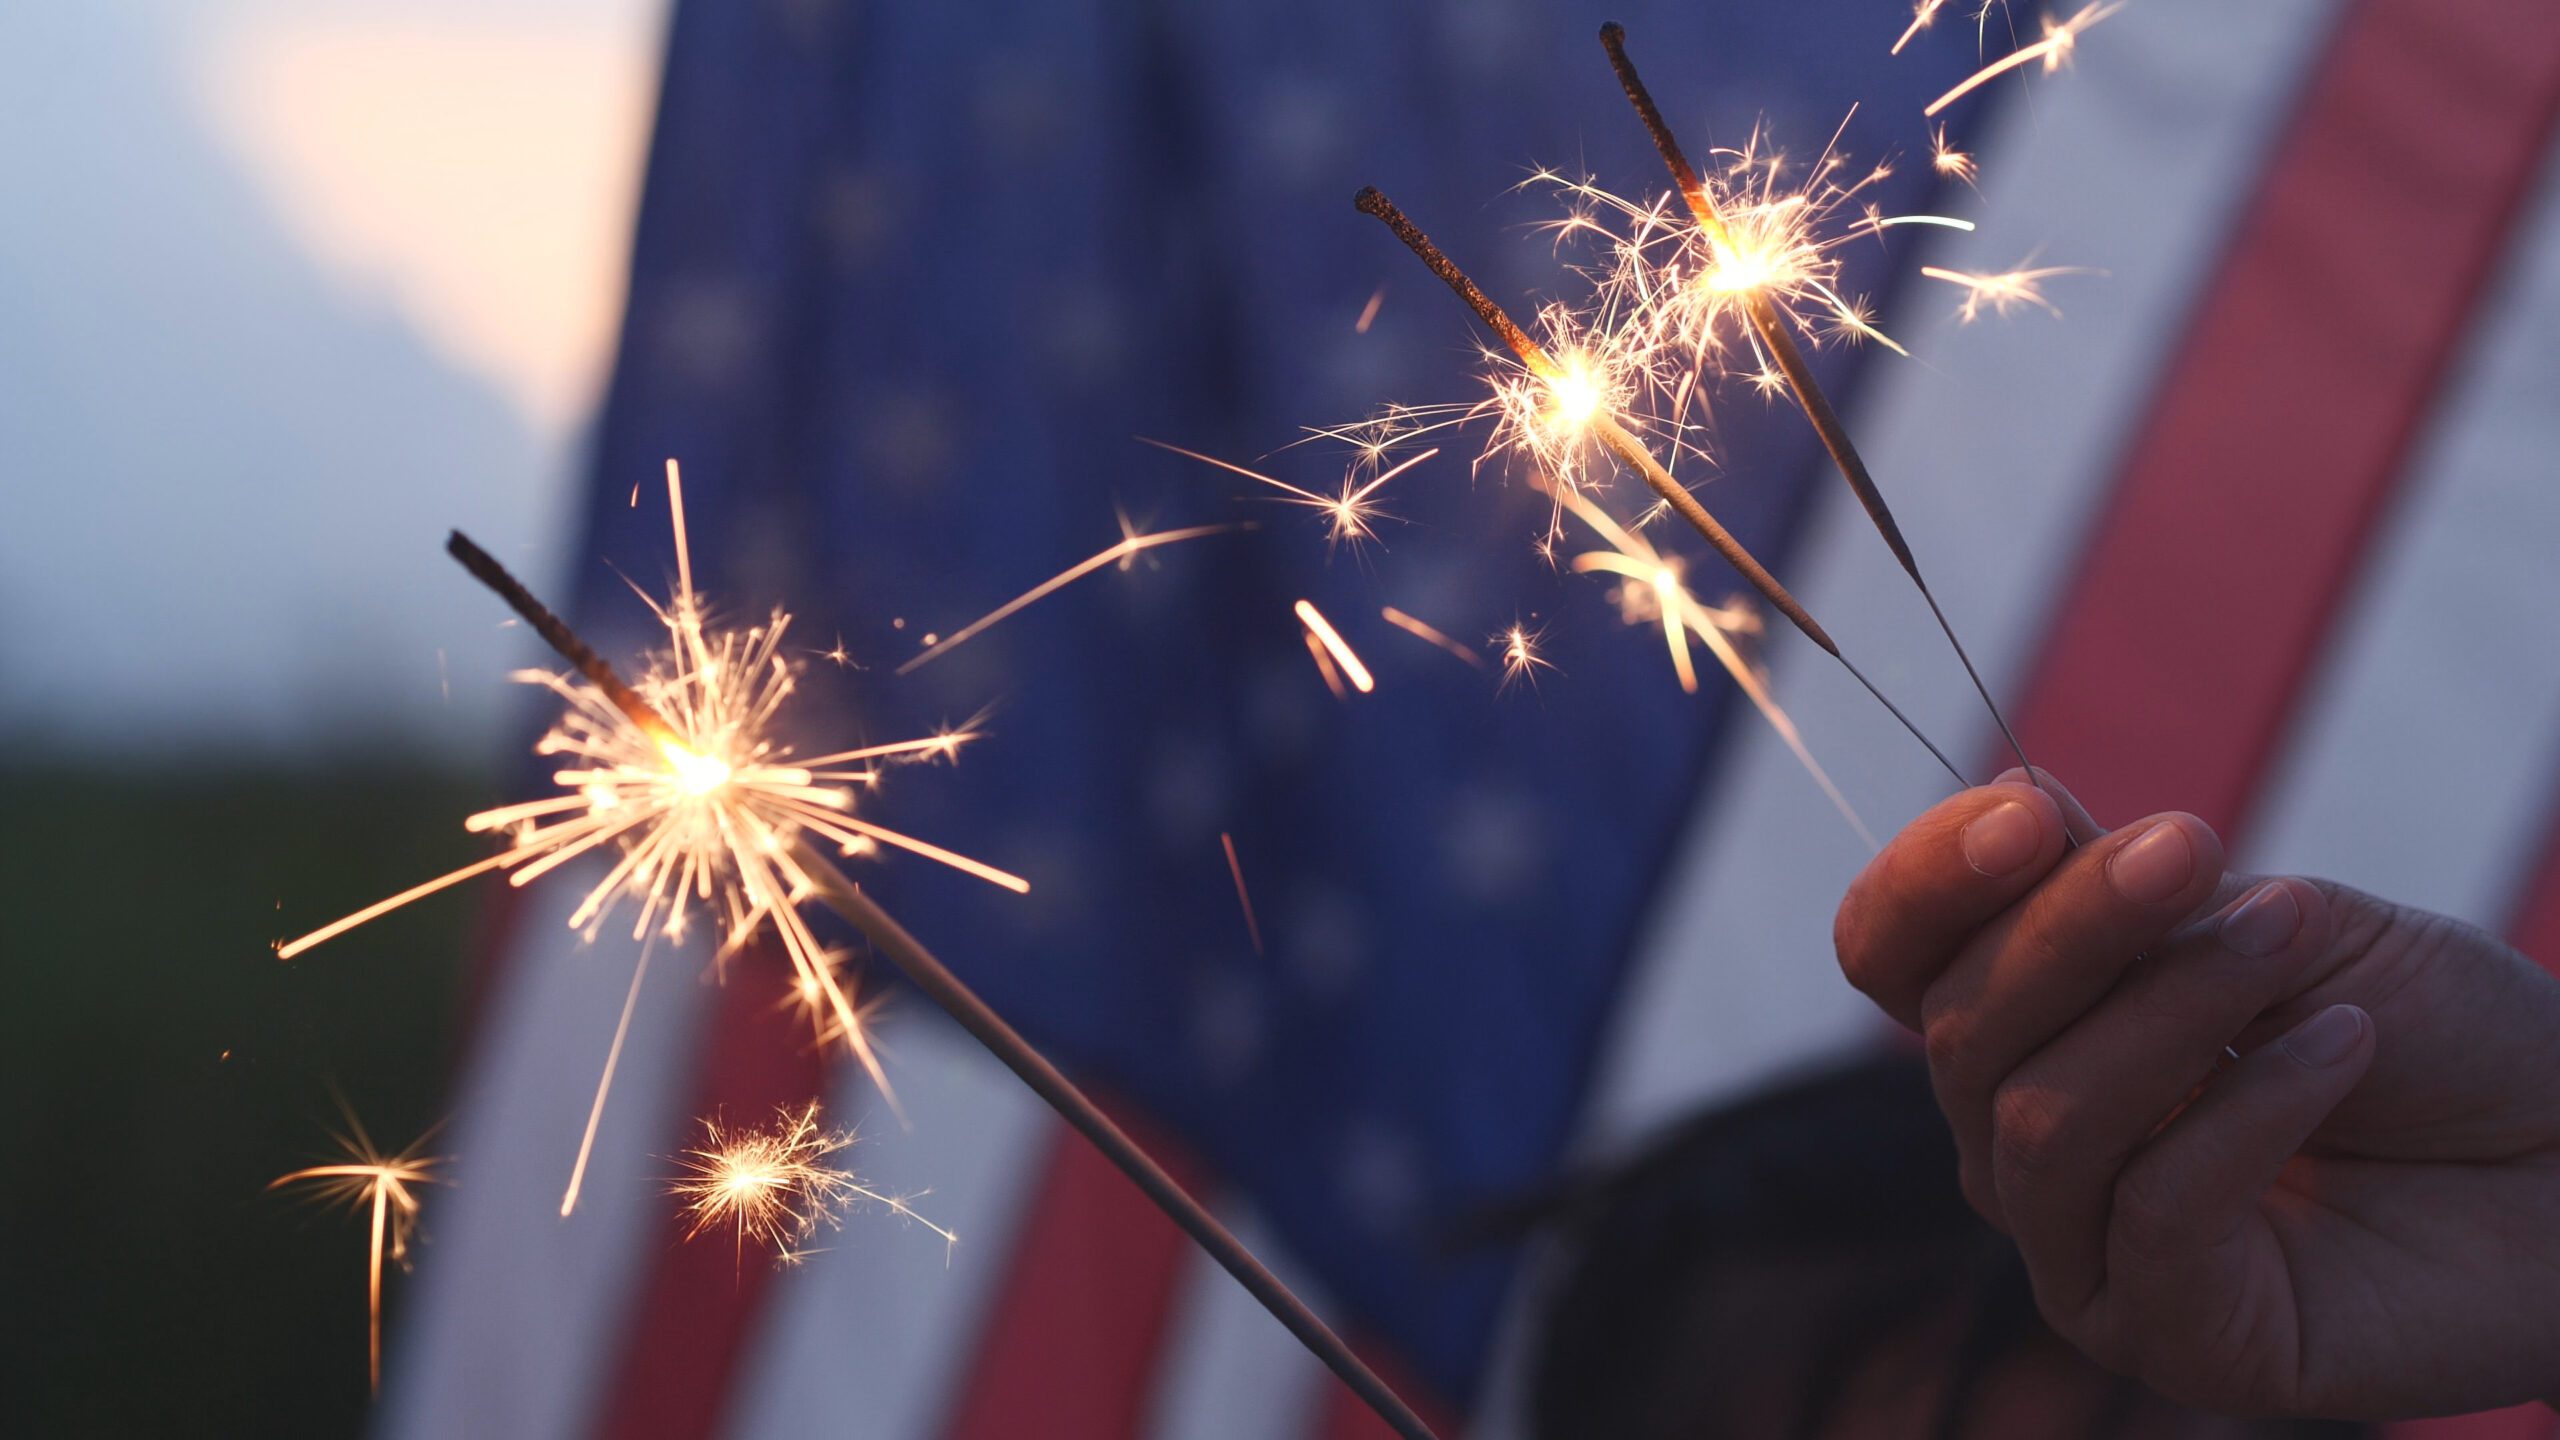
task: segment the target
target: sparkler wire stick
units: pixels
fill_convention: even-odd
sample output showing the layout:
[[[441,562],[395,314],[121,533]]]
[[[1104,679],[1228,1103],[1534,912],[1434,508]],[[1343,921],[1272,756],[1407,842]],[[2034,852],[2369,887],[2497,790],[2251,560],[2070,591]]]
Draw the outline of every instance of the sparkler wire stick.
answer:
[[[1160,1211],[1175,1222],[1403,1440],[1438,1440],[1428,1426],[1321,1318],[1058,1069],[802,836],[792,841],[791,857],[818,897],[865,934],[911,981],[1111,1161]],[[644,729],[673,736],[673,729],[563,622],[480,548],[455,531],[447,549],[507,603]]]
[[[1154,1161],[1109,1116],[895,920],[821,854],[803,842],[794,858],[806,870],[816,894],[855,926],[917,986],[1091,1143],[1338,1377],[1395,1432],[1409,1440],[1433,1440],[1433,1432],[1351,1348],[1229,1230]]]
[[[1589,432],[1613,456],[1643,477],[1650,487],[1807,638],[1838,662],[1963,786],[1966,778],[1937,745],[1841,651],[1829,635],[1770,572],[1612,416],[1604,411],[1590,417]],[[1508,345],[1532,373],[1553,381],[1564,374],[1540,344],[1526,333],[1408,217],[1375,187],[1366,187],[1354,198],[1358,209],[1382,222]]]
[[[590,647],[488,553],[456,529],[448,534],[447,552],[474,577],[505,600],[550,647],[572,663],[581,675],[605,694],[628,718],[662,744],[682,744],[679,734]]]
[[[2033,768],[2015,734],[1919,569],[1911,548],[1848,433],[1767,295],[1752,288],[1744,293],[1744,308],[1757,335],[1782,373],[1834,465],[1924,599],[1976,690],[2021,765]],[[1723,241],[1729,234],[1712,195],[1684,153],[1626,51],[1624,27],[1615,21],[1603,24],[1599,35],[1618,79],[1695,218],[1710,237]]]

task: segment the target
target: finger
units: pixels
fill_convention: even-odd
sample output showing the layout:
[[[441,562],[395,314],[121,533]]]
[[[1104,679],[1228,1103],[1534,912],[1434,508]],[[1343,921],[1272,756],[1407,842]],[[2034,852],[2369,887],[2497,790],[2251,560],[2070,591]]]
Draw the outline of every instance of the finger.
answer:
[[[2108,1328],[2124,1333],[2173,1333],[2180,1327],[2245,1325],[2254,1242],[2265,1237],[2258,1205],[2308,1137],[2353,1089],[2372,1063],[2378,1037],[2370,1016],[2357,1006],[2331,1005],[2237,1062],[2137,1155],[2116,1184],[2107,1252]]]
[[[1990,1169],[1991,1101],[1996,1088],[2025,1058],[2040,1049],[2104,997],[2145,950],[2157,944],[2207,900],[2221,875],[2221,847],[2212,829],[2190,814],[2166,814],[2130,825],[2070,854],[2029,897],[1983,927],[1924,995],[1921,1010],[1933,1087],[1955,1133],[1967,1195],[1994,1223],[2003,1223]]]
[[[2075,843],[2086,843],[2104,835],[2106,831],[2068,789],[2049,771],[2039,766],[2031,773],[2026,767],[2012,767],[1998,776],[1998,781],[2031,784],[2042,790],[2057,802],[2063,814],[2068,833]]]
[[[2056,1321],[2084,1310],[2102,1286],[2114,1184],[2128,1161],[2211,1073],[2226,1044],[2285,994],[2327,942],[2331,926],[2324,896],[2304,880],[2272,880],[2261,883],[2206,922],[2156,948],[2103,1000],[2009,1075],[1997,1088],[1991,1106],[1991,1180],[2003,1215],[2028,1264],[2040,1303]]]
[[[1878,853],[1847,891],[1835,920],[1835,947],[1849,981],[1907,1027],[1918,1028],[1922,995],[1970,934],[2021,896],[2052,867],[2064,850],[2062,817],[2053,800],[2028,784],[2003,784],[1972,789],[1942,802],[1915,820]]]

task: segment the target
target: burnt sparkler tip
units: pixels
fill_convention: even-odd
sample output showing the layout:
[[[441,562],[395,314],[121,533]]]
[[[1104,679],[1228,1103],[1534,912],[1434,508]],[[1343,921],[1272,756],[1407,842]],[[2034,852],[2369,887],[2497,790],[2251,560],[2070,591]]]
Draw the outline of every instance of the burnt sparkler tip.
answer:
[[[1361,212],[1382,218],[1395,208],[1375,186],[1363,186],[1355,196],[1355,208]]]
[[[1598,31],[1600,42],[1614,52],[1623,49],[1625,34],[1625,28],[1622,23],[1612,20],[1603,23]]]

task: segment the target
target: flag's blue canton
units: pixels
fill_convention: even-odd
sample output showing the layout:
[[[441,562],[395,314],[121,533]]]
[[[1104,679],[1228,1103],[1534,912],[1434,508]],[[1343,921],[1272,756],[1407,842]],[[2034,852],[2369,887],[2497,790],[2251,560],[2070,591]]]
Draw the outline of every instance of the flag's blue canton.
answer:
[[[1625,628],[1593,579],[1558,573],[1530,550],[1547,504],[1517,480],[1467,474],[1476,436],[1391,487],[1385,555],[1328,561],[1319,521],[1230,478],[1133,443],[1137,432],[1240,458],[1386,402],[1473,398],[1470,316],[1349,198],[1376,182],[1522,313],[1570,280],[1522,225],[1540,205],[1504,195],[1534,161],[1591,169],[1624,193],[1659,191],[1663,177],[1593,38],[1601,15],[1505,4],[856,4],[783,0],[678,7],[636,247],[629,315],[599,442],[578,606],[610,634],[632,603],[602,559],[646,579],[668,563],[652,478],[666,455],[684,461],[703,588],[741,610],[793,603],[812,650],[842,638],[863,669],[813,668],[806,743],[899,735],[994,704],[993,736],[954,769],[899,772],[868,813],[1029,876],[1023,899],[905,856],[862,872],[917,933],[1076,1073],[1145,1109],[1244,1191],[1350,1318],[1451,1399],[1473,1390],[1512,1257],[1445,1253],[1439,1229],[1548,1175],[1576,1115],[1636,923],[1733,703],[1723,682],[1684,698],[1653,630]],[[1905,8],[1872,5],[1623,5],[1639,61],[1694,150],[1742,140],[1757,117],[1808,157],[1858,101],[1846,148],[1906,161],[1874,197],[1893,211],[1933,198],[1919,107],[1970,65],[1970,36],[1885,57]],[[1745,542],[1778,559],[1819,473],[1804,422],[1783,406],[1728,398],[1708,502]],[[1057,596],[905,680],[897,661],[1116,536],[1114,506],[1158,527],[1250,518],[1262,528],[1170,549]],[[1388,603],[1472,642],[1519,619],[1543,627],[1557,671],[1512,692],[1378,620]],[[1326,610],[1380,675],[1377,694],[1338,705],[1319,683],[1289,610],[1304,595]],[[1270,950],[1248,948],[1217,836],[1234,833]],[[1849,288],[1882,292],[1899,249],[1883,243],[1850,252]],[[1312,447],[1272,458],[1279,474],[1322,488],[1338,458]],[[1843,385],[1862,357],[1828,347],[1818,368]],[[1366,336],[1352,322],[1378,285],[1385,301]],[[1730,577],[1702,560],[1694,582],[1711,598]]]

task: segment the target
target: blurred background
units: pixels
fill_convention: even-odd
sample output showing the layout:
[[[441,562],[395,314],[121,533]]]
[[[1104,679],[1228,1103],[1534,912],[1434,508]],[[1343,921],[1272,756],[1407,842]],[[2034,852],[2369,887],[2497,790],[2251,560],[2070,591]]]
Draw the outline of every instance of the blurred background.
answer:
[[[469,907],[436,907],[356,964],[282,967],[269,951],[287,890],[356,903],[478,855],[455,818],[498,795],[511,735],[531,716],[502,674],[534,658],[440,553],[443,530],[463,523],[537,582],[557,579],[585,444],[617,323],[665,16],[657,3],[280,3],[8,7],[0,24],[0,328],[0,606],[17,619],[0,639],[0,885],[10,1002],[2,1006],[0,1321],[12,1428],[26,1434],[352,1434],[365,1414],[361,1219],[262,1189],[283,1170],[327,1158],[341,1098],[395,1149],[442,1117],[456,1052]]]
[[[547,712],[508,672],[549,659],[440,553],[460,525],[622,656],[670,562],[657,465],[684,459],[704,584],[742,613],[791,602],[814,663],[795,739],[900,736],[995,707],[987,744],[886,794],[883,819],[1031,876],[1022,900],[900,862],[864,881],[1167,1154],[1454,1435],[1821,1433],[1878,1308],[1943,1296],[1967,1342],[1883,1385],[1956,1417],[1986,1354],[2050,1361],[2002,1248],[1963,1212],[1925,1096],[1828,959],[1829,906],[1867,850],[1728,681],[1681,691],[1643,596],[1533,554],[1548,503],[1459,440],[1393,494],[1385,550],[1335,556],[1307,516],[1131,438],[1151,434],[1329,490],[1343,463],[1300,429],[1477,393],[1465,314],[1346,200],[1379,183],[1506,300],[1573,293],[1521,178],[1542,162],[1651,194],[1660,171],[1589,37],[1615,15],[1684,134],[1893,161],[1879,203],[1980,219],[1976,235],[1904,227],[1844,252],[1847,283],[1916,357],[1829,345],[1818,356],[1953,616],[2034,749],[2107,818],[2178,804],[2221,825],[2245,865],[2327,873],[2560,950],[2558,489],[2560,27],[2526,0],[2139,0],[2088,34],[2070,71],[2016,76],[1924,125],[1922,104],[2043,30],[2042,7],[1956,8],[1897,56],[1907,3],[998,4],[151,0],[0,12],[0,614],[0,1356],[11,1429],[31,1434],[768,1435],[1344,1440],[1373,1433],[1335,1387],[917,1001],[883,1023],[912,1128],[777,1012],[771,955],[653,972],[584,1210],[562,1222],[557,1196],[630,975],[628,947],[573,945],[557,897],[445,896],[284,966],[271,942],[482,855],[459,816],[544,783],[524,751]],[[1706,498],[1962,763],[1997,768],[1980,703],[1792,411],[1735,397],[1721,415]],[[864,1132],[861,1168],[964,1232],[955,1253],[873,1214],[787,1272],[684,1244],[662,1183],[697,1117],[819,1097]],[[263,1187],[329,1151],[350,1112],[380,1141],[458,1157],[391,1292],[385,1397],[366,1392],[362,1218]],[[1944,776],[1809,646],[1742,637],[1815,752],[1877,834],[1943,794]],[[1084,583],[905,681],[897,661],[1118,535],[1136,525],[1259,524]],[[1530,628],[1557,669],[1510,689],[1383,623],[1389,605],[1475,643]],[[2048,312],[1976,320],[1922,267],[2065,266]],[[1312,596],[1380,672],[1376,696],[1329,696],[1289,613]],[[2410,1435],[2545,1437],[2544,1410]],[[1241,927],[1222,837],[1252,880],[1264,936]],[[1932,169],[1935,142],[1976,158],[1978,181]],[[1702,599],[1733,577],[1692,556]]]

